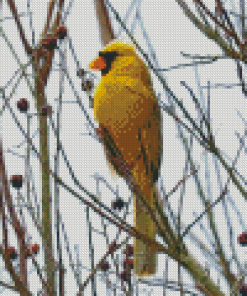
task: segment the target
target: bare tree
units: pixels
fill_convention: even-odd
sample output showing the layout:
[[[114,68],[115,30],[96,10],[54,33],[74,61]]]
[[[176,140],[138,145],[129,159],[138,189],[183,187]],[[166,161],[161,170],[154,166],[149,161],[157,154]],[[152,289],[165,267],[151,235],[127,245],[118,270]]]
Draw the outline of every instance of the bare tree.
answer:
[[[199,65],[213,65],[222,59],[235,61],[242,95],[246,96],[244,73],[246,58],[245,0],[239,1],[239,12],[233,11],[221,0],[215,0],[215,11],[210,10],[205,2],[200,0],[186,1],[176,0],[186,16],[203,34],[221,47],[223,54],[206,56],[183,54],[191,62],[164,69],[160,68],[155,52],[142,21],[141,10],[141,0],[132,1],[124,19],[109,0],[94,0],[95,16],[98,21],[102,47],[119,36],[113,28],[113,21],[118,23],[121,32],[125,33],[162,86],[167,102],[159,98],[159,103],[165,117],[171,118],[185,152],[182,178],[178,178],[175,186],[167,193],[164,176],[160,176],[164,183],[159,186],[159,201],[152,207],[135,188],[135,180],[128,180],[132,185],[132,190],[140,199],[143,209],[148,212],[157,228],[159,239],[153,240],[127,222],[132,202],[131,195],[127,201],[103,176],[94,174],[96,194],[92,193],[77,176],[66,151],[60,134],[62,107],[66,102],[64,98],[64,86],[67,81],[82,115],[80,119],[87,125],[87,134],[91,139],[98,140],[98,135],[88,109],[93,106],[93,74],[80,66],[68,29],[65,23],[72,8],[72,2],[50,1],[48,5],[46,21],[39,41],[35,43],[32,12],[28,0],[25,14],[18,10],[15,1],[7,0],[7,5],[1,1],[1,8],[8,8],[11,13],[27,59],[26,63],[22,61],[15,47],[1,25],[1,41],[11,54],[17,65],[14,75],[6,79],[1,87],[2,108],[0,112],[2,125],[7,125],[7,112],[25,140],[16,147],[26,146],[25,156],[13,149],[4,150],[3,135],[0,147],[0,209],[2,242],[0,248],[4,264],[3,271],[11,277],[11,283],[0,278],[0,286],[23,295],[34,295],[31,285],[28,261],[30,259],[37,275],[40,295],[70,295],[65,273],[72,272],[78,295],[83,295],[91,283],[91,295],[103,294],[97,279],[115,296],[120,291],[127,295],[136,294],[140,284],[154,288],[162,288],[163,295],[169,295],[169,290],[177,290],[182,295],[226,295],[218,279],[227,284],[231,295],[246,292],[244,264],[236,250],[238,244],[247,246],[247,237],[241,211],[234,202],[237,197],[244,203],[247,196],[244,169],[238,168],[238,160],[244,158],[246,129],[246,120],[239,109],[238,114],[244,125],[236,132],[240,146],[232,159],[217,142],[217,136],[212,124],[210,104],[213,90],[217,87],[209,82],[206,86],[199,85],[208,92],[206,101],[185,81],[180,83],[188,92],[196,111],[196,118],[182,99],[168,85],[163,73],[192,66],[196,73]],[[81,216],[88,234],[88,256],[72,250],[61,207],[62,190],[85,206]],[[139,278],[133,273],[133,249],[130,242],[133,237],[154,248],[161,256],[165,256],[165,263],[160,260],[164,273],[151,279]],[[192,199],[203,204],[203,209],[188,225],[183,221],[185,204],[191,201],[186,192],[192,183],[196,194]],[[24,159],[25,174],[7,176],[8,163],[5,159],[9,153]],[[56,106],[47,91],[49,81],[55,70],[55,64],[59,70],[58,97]],[[81,90],[77,90],[66,62],[68,56],[67,47],[75,62],[77,75],[81,82]],[[35,113],[30,110],[31,100],[24,97],[13,100],[23,80],[34,100]],[[226,225],[227,238],[223,238],[217,223],[216,210],[220,204],[223,210],[222,219]],[[148,52],[136,41],[135,30],[137,20],[143,33]],[[97,260],[95,254],[98,245],[94,242],[96,234],[106,246],[106,250],[102,247],[102,256]],[[30,237],[31,225],[27,225],[28,216],[40,237],[39,243],[34,243]],[[178,281],[172,281],[169,277],[171,261],[178,265]],[[237,241],[233,234],[237,232],[231,210],[237,214],[242,231]],[[207,244],[194,234],[193,229],[199,225],[206,235]],[[28,39],[22,16],[28,17],[33,40]],[[112,199],[111,207],[101,197],[103,189],[107,189]],[[74,188],[68,182],[60,167],[61,163],[65,164]],[[135,11],[131,29],[126,25],[129,15]],[[33,159],[37,160],[35,166],[40,168],[40,181],[34,171]],[[211,192],[212,184],[216,184],[218,189],[217,196],[213,198]],[[194,154],[199,151],[205,158],[199,164]],[[184,281],[183,274],[189,274],[193,281],[193,285]],[[171,205],[171,198],[177,198],[178,209]],[[116,233],[110,234],[110,226],[115,226]],[[55,52],[59,52],[59,63],[56,63]],[[9,18],[2,15],[1,22],[5,23]],[[229,89],[232,85],[222,84],[222,88]],[[96,222],[95,215],[102,224],[100,228]],[[195,253],[202,254],[203,259],[199,260]],[[55,155],[51,150],[51,142],[55,149]],[[222,176],[223,170],[227,176],[226,181]],[[212,272],[217,270],[217,280]],[[82,97],[86,98],[87,103],[83,104]],[[35,140],[37,133],[39,149]],[[33,119],[37,117],[37,127]],[[43,258],[37,253],[42,251]],[[233,188],[236,196],[232,197]],[[206,167],[204,172],[200,165]],[[215,175],[211,176],[214,167]],[[25,114],[24,120],[20,114]]]

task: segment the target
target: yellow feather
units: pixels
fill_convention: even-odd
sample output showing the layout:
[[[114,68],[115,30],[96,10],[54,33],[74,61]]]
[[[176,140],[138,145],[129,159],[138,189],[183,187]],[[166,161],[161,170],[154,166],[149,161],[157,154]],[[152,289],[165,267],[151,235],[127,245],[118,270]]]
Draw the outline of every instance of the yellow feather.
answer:
[[[136,182],[150,205],[154,204],[153,189],[158,177],[160,166],[162,149],[161,126],[161,112],[152,87],[151,79],[148,68],[136,52],[132,45],[128,44],[123,44],[120,39],[111,43],[101,50],[101,58],[100,63],[104,66],[104,60],[102,63],[102,54],[114,52],[118,55],[111,62],[111,66],[109,72],[103,76],[94,93],[94,115],[101,128],[105,129],[106,133],[101,133],[101,140],[105,147],[106,156],[120,176],[125,177],[126,174],[121,167],[117,165],[117,155],[120,153]],[[157,258],[157,254],[147,245],[140,240],[134,239],[134,270],[137,275],[141,276],[154,274],[156,272]],[[152,220],[142,207],[139,199],[133,194],[134,202],[134,225],[141,233],[145,234],[154,239],[156,235],[156,229]],[[94,61],[89,65],[94,65]]]

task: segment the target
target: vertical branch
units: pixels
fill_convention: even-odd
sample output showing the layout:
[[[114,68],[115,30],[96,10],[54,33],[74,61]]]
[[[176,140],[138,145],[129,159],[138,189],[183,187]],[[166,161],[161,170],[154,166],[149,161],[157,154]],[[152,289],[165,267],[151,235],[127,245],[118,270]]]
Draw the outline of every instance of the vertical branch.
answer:
[[[115,34],[114,34],[109,16],[104,0],[94,0],[96,13],[98,19],[100,34],[101,41],[103,45],[104,45],[108,44],[111,40],[115,38]]]
[[[47,277],[47,282],[50,289],[54,294],[55,287],[55,283],[54,264],[52,250],[53,250],[52,237],[52,217],[51,208],[50,185],[50,177],[49,172],[44,167],[45,165],[48,169],[50,166],[48,143],[48,135],[47,116],[42,116],[42,109],[46,104],[45,92],[45,88],[48,78],[47,74],[50,64],[48,63],[52,61],[51,53],[47,52],[46,60],[41,60],[45,64],[41,70],[38,66],[41,59],[39,55],[35,55],[34,63],[33,63],[35,74],[35,97],[37,109],[39,122],[40,142],[40,153],[43,161],[42,164],[42,239],[44,247],[45,266],[45,270]],[[44,67],[47,71],[44,73]]]
[[[60,185],[54,179],[54,218],[56,222],[56,239],[57,247],[56,245],[57,250],[59,266],[59,275],[57,279],[57,286],[59,290],[57,295],[65,296],[64,287],[64,271],[62,253],[62,248],[60,238],[61,223],[60,214],[60,208],[59,199],[60,189]],[[56,144],[57,148],[54,160],[54,172],[57,176],[59,173],[59,167],[61,147],[60,146],[60,131],[61,125],[62,103],[63,87],[64,77],[64,73],[60,67],[59,72],[59,101],[57,111],[57,121],[56,125],[57,127],[56,140]],[[66,62],[64,53],[60,52],[60,64],[64,67]]]
[[[47,276],[47,281],[51,291],[54,291],[54,265],[52,253],[52,221],[51,212],[50,189],[50,180],[49,171],[44,169],[44,165],[49,168],[50,166],[48,144],[48,137],[47,116],[42,116],[42,108],[45,104],[45,100],[44,81],[39,78],[43,76],[35,68],[35,96],[37,104],[37,110],[39,115],[40,113],[39,120],[40,142],[40,153],[43,161],[42,164],[42,238],[44,247],[45,263],[45,269]]]
[[[44,31],[42,35],[42,39],[36,50],[33,50],[28,43],[23,30],[14,1],[12,0],[7,0],[11,11],[15,19],[19,33],[27,54],[28,55],[32,54],[33,60],[33,67],[35,75],[35,93],[36,105],[39,116],[40,144],[40,151],[43,162],[42,163],[42,237],[45,255],[45,269],[47,277],[48,288],[47,294],[54,295],[55,289],[55,265],[52,252],[52,216],[51,209],[50,186],[50,179],[49,170],[45,169],[50,167],[48,143],[48,137],[47,116],[42,116],[42,107],[44,107],[46,103],[45,94],[45,89],[51,69],[55,46],[52,50],[45,51],[42,47],[43,38],[47,38],[47,30],[51,27],[52,17],[56,1],[52,0],[50,2],[48,8],[47,22]],[[52,29],[52,34],[54,38],[56,31],[61,20],[61,10],[65,1],[61,0],[59,2],[59,11],[53,24]],[[20,250],[24,257],[24,240],[20,240]],[[23,235],[22,231],[19,236]],[[21,266],[23,265],[23,260]]]
[[[58,289],[58,294],[62,296],[66,295],[65,294],[65,286],[64,288],[65,282],[64,280],[65,276],[65,270],[63,264],[62,252],[62,248],[60,240],[60,231],[61,221],[60,216],[59,193],[60,193],[59,189],[59,185],[56,181],[55,183],[54,204],[55,213],[54,218],[56,219],[57,229],[57,247],[59,266],[59,272],[57,281],[59,282],[57,283]],[[60,146],[60,132],[61,122],[62,104],[63,84],[65,75],[61,68],[59,73],[60,77],[59,82],[60,80],[59,89],[59,105],[57,113],[57,152],[55,162],[55,169],[58,175],[59,169],[59,159],[61,147]],[[64,1],[64,0],[60,1],[59,2],[59,6],[57,14],[57,21],[59,24],[59,22],[62,18],[62,12]],[[65,55],[61,53],[60,53],[60,60],[62,65],[66,64]]]
[[[180,244],[182,247],[183,243],[183,238],[181,230],[181,218],[183,211],[183,207],[185,192],[186,188],[185,185],[185,181],[182,185],[179,201],[178,210],[178,236],[180,240]],[[180,263],[178,266],[178,283],[180,291],[180,295],[184,295],[183,287],[182,282],[182,269]],[[184,176],[188,173],[189,165],[189,159],[190,155],[189,151],[185,149],[186,153],[186,161],[185,166],[183,170],[183,174]],[[180,135],[181,138],[183,135],[180,124],[179,126],[178,124],[178,131]],[[187,139],[183,139],[185,140],[186,143],[187,141]],[[180,250],[179,248],[179,252],[180,254]]]
[[[93,271],[95,263],[94,262],[94,249],[92,237],[92,225],[90,219],[90,210],[88,206],[87,208],[86,214],[87,218],[87,223],[89,235],[89,256],[91,263],[91,268]],[[96,295],[96,282],[93,276],[91,279],[91,291],[92,295]]]
[[[3,187],[3,181],[1,177],[1,167],[0,169],[0,185],[1,183],[0,190],[0,215],[2,218],[2,235],[3,235],[2,239],[2,243],[4,246],[5,250],[7,250],[8,246],[8,233],[6,220],[6,216],[3,197],[4,196]],[[1,158],[0,161],[1,163]]]
[[[26,287],[28,287],[27,274],[27,259],[25,255],[26,253],[26,243],[25,245],[26,238],[25,231],[23,231],[23,236],[20,242],[19,241],[20,257],[20,277],[23,283]],[[24,226],[25,228],[25,222],[23,216],[20,200],[20,193],[18,188],[17,199],[17,205],[19,212],[19,219],[21,223],[23,229]]]
[[[34,55],[33,65],[35,73],[35,95],[37,110],[39,115],[40,144],[40,151],[43,162],[42,160],[42,236],[45,254],[45,269],[47,276],[47,282],[53,296],[55,292],[55,263],[53,257],[52,226],[52,210],[50,192],[50,178],[49,169],[47,170],[50,166],[48,133],[47,116],[42,115],[42,109],[46,104],[45,88],[48,80],[52,65],[52,61],[54,56],[55,47],[47,50],[43,50],[41,42]],[[59,2],[59,10],[52,26],[52,38],[57,41],[56,33],[61,21],[61,10],[65,1],[61,0]],[[54,1],[51,1],[49,7],[47,21],[43,35],[44,36],[48,29],[51,20],[54,7]],[[39,66],[42,61],[42,67]]]
[[[27,192],[26,190],[27,200],[28,204],[31,204],[30,195],[31,189],[30,178],[31,180],[30,168],[30,164],[31,150],[31,146],[29,141],[27,141],[26,155],[25,162],[25,166],[26,172],[25,174],[27,186]],[[29,139],[30,137],[30,129],[31,115],[27,114],[27,135]]]

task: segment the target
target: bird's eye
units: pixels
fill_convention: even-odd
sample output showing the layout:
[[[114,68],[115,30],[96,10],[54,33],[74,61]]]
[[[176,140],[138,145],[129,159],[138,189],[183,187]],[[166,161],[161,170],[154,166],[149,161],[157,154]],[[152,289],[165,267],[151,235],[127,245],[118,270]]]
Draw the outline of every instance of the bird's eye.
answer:
[[[104,58],[106,62],[106,68],[101,70],[102,75],[106,75],[110,70],[112,66],[113,61],[116,59],[117,55],[118,55],[116,51],[111,51],[107,52],[99,52],[99,56],[105,57]]]

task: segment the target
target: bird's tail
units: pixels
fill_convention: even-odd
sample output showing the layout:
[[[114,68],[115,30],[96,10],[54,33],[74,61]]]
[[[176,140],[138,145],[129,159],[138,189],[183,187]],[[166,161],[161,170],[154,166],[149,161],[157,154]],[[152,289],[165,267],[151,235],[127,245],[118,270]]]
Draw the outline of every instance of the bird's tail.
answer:
[[[134,272],[139,276],[150,276],[156,273],[157,259],[157,252],[150,246],[138,239],[134,238]],[[150,216],[144,209],[140,200],[139,196],[134,195],[134,225],[138,231],[146,235],[155,240],[156,238],[156,229],[155,225]],[[149,205],[153,204],[155,196],[155,188],[151,187],[147,196],[147,200]]]

